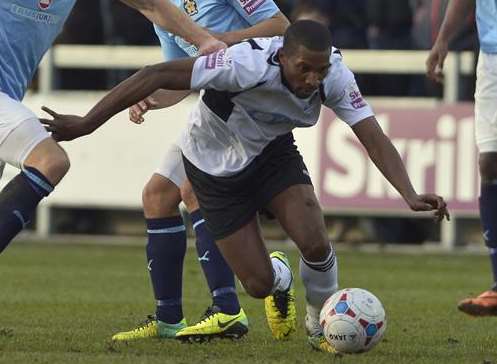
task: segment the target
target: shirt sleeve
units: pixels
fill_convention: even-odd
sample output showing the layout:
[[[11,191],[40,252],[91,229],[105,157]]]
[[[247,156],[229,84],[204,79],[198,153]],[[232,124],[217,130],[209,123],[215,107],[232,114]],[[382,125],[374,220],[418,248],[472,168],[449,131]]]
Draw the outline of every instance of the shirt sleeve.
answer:
[[[228,3],[232,5],[239,15],[247,21],[250,25],[254,25],[270,18],[277,14],[280,10],[273,0],[227,0]]]
[[[229,48],[204,56],[199,57],[195,62],[192,73],[191,86],[191,90],[214,89],[221,91],[239,92],[250,88],[258,84],[264,76],[268,67],[266,60],[262,51],[252,49],[248,42],[243,42]]]
[[[322,96],[324,105],[332,109],[339,118],[350,126],[352,126],[358,122],[366,118],[374,115],[373,110],[363,97],[356,82],[354,75],[350,70],[341,60],[341,56],[337,56],[332,60],[330,72],[323,82],[322,87]]]
[[[190,56],[175,42],[174,36],[155,25],[154,26],[155,30],[160,42],[161,48],[162,53],[165,61],[169,61],[182,58],[186,58]]]

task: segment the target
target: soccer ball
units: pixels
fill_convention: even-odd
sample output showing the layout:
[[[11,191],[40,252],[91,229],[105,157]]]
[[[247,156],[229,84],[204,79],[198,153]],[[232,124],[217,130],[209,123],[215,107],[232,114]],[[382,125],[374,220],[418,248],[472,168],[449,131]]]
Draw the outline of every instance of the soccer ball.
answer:
[[[327,341],[339,352],[344,353],[359,353],[368,351],[372,348],[380,341],[384,334],[386,327],[386,320],[384,308],[378,298],[371,293],[363,289],[357,288],[347,288],[337,292],[327,299],[320,313],[320,323]]]

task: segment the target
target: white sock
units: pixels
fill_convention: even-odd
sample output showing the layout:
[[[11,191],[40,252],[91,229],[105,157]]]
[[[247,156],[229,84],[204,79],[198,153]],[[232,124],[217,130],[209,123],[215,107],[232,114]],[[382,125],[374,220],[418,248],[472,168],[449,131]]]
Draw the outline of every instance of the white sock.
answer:
[[[292,274],[290,270],[287,265],[286,265],[280,260],[276,258],[271,258],[274,274],[273,292],[276,291],[284,291],[288,290],[292,282]]]
[[[322,328],[319,321],[320,315],[320,308],[317,308],[308,304],[307,303],[306,307],[305,326],[308,334],[312,336],[322,334]]]
[[[335,253],[332,247],[329,255],[325,260],[318,262],[310,262],[301,257],[300,264],[300,274],[306,290],[306,295],[307,303],[316,309],[320,310],[327,298],[338,290],[337,263]]]

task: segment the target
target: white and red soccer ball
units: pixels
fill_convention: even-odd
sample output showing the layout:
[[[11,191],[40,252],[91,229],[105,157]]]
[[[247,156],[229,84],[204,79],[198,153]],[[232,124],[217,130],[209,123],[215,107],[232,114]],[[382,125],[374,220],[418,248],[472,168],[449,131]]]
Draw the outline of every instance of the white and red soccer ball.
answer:
[[[385,311],[382,304],[376,296],[366,290],[358,288],[347,288],[339,291],[329,297],[323,306],[320,315],[320,323],[327,341],[339,352],[344,353],[359,353],[368,351],[374,347],[382,338],[386,328],[386,322]]]

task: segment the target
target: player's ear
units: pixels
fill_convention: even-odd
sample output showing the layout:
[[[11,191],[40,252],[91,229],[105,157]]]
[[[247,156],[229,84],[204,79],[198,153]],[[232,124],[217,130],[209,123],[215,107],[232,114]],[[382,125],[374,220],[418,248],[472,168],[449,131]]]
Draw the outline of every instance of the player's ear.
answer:
[[[286,64],[288,62],[288,58],[283,48],[281,48],[278,52],[278,58],[280,63],[282,64]]]

